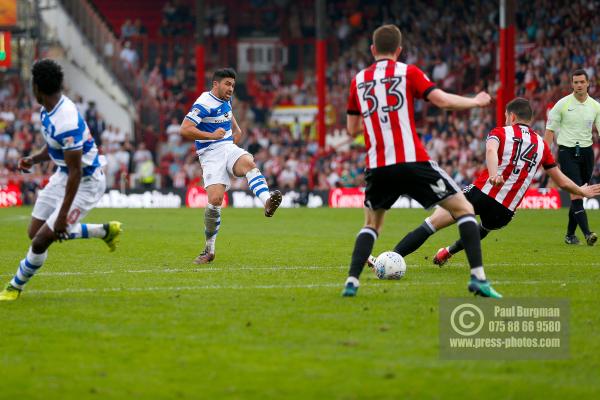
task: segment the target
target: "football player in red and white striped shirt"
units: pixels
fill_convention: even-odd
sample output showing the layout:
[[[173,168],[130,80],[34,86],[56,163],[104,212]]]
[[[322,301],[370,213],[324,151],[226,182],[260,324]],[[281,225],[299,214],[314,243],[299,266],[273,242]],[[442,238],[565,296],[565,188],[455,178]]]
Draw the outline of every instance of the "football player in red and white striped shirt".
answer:
[[[486,160],[487,170],[471,185],[464,190],[467,199],[473,204],[475,212],[481,218],[480,231],[481,239],[485,238],[491,230],[499,229],[507,225],[513,218],[515,211],[539,168],[543,167],[554,182],[563,189],[573,194],[586,197],[593,197],[600,194],[600,185],[578,186],[560,171],[553,157],[549,147],[539,135],[528,126],[534,115],[529,101],[523,98],[516,98],[506,105],[506,126],[495,128],[488,135],[486,146]],[[417,249],[435,232],[456,222],[449,212],[439,207],[422,225],[405,236],[405,238],[393,249],[404,257]],[[446,263],[451,256],[464,248],[462,240],[458,240],[452,245],[438,250],[433,262],[440,266]]]
[[[397,61],[402,50],[400,30],[394,25],[384,25],[375,30],[371,50],[376,62],[356,75],[351,84],[348,105],[347,129],[351,135],[364,134],[367,153],[365,204],[365,224],[356,238],[349,274],[342,295],[355,296],[359,286],[359,278],[383,223],[384,214],[401,195],[408,195],[427,208],[439,205],[456,217],[471,269],[470,291],[486,297],[501,297],[491,286],[485,276],[482,259],[478,224],[472,207],[453,180],[435,162],[430,160],[417,134],[414,119],[414,100],[420,98],[427,100],[441,108],[452,110],[462,110],[490,105],[490,96],[484,92],[478,93],[473,99],[447,93],[435,86],[420,69]]]

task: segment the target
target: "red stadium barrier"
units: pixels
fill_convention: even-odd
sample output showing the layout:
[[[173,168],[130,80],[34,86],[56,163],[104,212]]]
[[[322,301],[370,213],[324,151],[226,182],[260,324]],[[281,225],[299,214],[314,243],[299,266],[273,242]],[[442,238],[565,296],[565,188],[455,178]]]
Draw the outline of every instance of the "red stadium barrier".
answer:
[[[560,193],[557,189],[528,189],[519,208],[526,209],[557,209],[561,208],[563,204]],[[364,201],[364,188],[337,188],[329,191],[328,198],[328,206],[331,208],[362,208]],[[12,184],[0,187],[0,208],[18,206],[22,206],[22,197],[20,188],[16,185]],[[186,193],[185,200],[185,206],[192,208],[204,208],[208,203],[208,197],[204,188],[197,186],[189,186]],[[421,208],[418,203],[403,196],[394,205],[392,208]],[[600,202],[599,198],[587,200],[586,208],[597,209]],[[231,199],[226,191],[222,207],[227,207],[231,205]],[[102,202],[97,207],[119,207],[119,205],[109,205]],[[248,192],[248,197],[253,198],[252,192]],[[327,192],[323,192],[322,196],[324,201]],[[322,205],[326,205],[320,202],[319,205],[313,204],[312,207]],[[319,194],[314,191],[313,195]],[[118,191],[111,191],[114,192],[118,194]]]
[[[559,191],[553,188],[549,189],[534,189],[530,188],[527,191],[519,207],[525,209],[557,209],[561,208],[561,197]]]
[[[0,186],[0,208],[3,208],[17,206],[21,206],[22,202],[21,189],[16,185],[10,184],[6,186]]]
[[[329,207],[334,208],[362,208],[363,206],[365,196],[364,193],[364,188],[337,188],[329,191]]]
[[[329,191],[329,207],[334,208],[363,208],[365,199],[364,188],[337,188]],[[403,195],[398,198],[391,208],[418,208],[422,209],[422,206],[415,200]]]
[[[519,208],[530,209],[556,209],[561,208],[562,203],[558,189],[531,189],[530,187],[527,191]],[[364,188],[338,188],[329,191],[329,207],[334,208],[362,208],[364,200]],[[418,203],[403,196],[399,200],[392,208],[414,208],[419,207]]]
[[[185,201],[186,207],[193,208],[203,208],[207,206],[208,202],[208,197],[205,189],[199,186],[189,186],[186,195],[186,199]],[[228,193],[225,193],[223,201],[222,207],[227,207],[229,203]]]

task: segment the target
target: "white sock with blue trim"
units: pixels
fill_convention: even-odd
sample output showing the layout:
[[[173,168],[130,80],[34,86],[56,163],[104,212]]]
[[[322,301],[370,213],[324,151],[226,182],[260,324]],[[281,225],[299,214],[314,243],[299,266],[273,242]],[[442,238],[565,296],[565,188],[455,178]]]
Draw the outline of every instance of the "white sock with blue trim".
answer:
[[[257,167],[247,172],[246,176],[250,190],[254,193],[254,195],[260,199],[264,205],[270,197],[269,189],[265,178]]]
[[[102,238],[106,236],[107,232],[105,228],[104,224],[82,224],[78,223],[70,226],[69,231],[69,239],[74,239],[97,238]]]
[[[30,246],[26,258],[21,261],[15,275],[9,284],[14,287],[22,290],[25,284],[34,276],[37,271],[43,264],[46,259],[48,254],[47,249],[44,253],[40,254],[33,253],[33,252]]]

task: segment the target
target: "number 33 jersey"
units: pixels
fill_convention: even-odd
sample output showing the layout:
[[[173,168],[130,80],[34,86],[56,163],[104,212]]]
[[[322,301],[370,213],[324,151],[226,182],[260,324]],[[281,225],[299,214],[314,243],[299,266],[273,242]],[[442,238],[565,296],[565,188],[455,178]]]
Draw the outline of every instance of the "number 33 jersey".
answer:
[[[501,186],[493,186],[488,181],[489,175],[487,169],[477,179],[473,184],[483,192],[512,211],[517,208],[540,166],[549,169],[557,165],[548,145],[544,141],[535,131],[525,124],[514,124],[516,125],[494,128],[489,134],[487,140],[494,140],[499,143],[498,154],[499,165],[497,174],[502,175],[504,182]]]
[[[360,71],[351,82],[348,102],[347,113],[351,115],[362,115],[363,119],[364,135],[367,154],[366,164],[367,168],[374,168],[408,162],[429,162],[429,157],[416,131],[414,117],[414,98],[421,98],[426,99],[435,86],[423,72],[415,66],[387,59],[383,59]]]

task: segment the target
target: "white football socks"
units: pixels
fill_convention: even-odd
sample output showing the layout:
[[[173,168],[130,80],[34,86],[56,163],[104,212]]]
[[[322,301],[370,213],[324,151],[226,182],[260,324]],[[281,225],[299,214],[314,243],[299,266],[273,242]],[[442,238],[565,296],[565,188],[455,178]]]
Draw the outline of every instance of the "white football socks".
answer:
[[[34,276],[37,271],[43,264],[46,259],[48,254],[47,249],[43,254],[38,254],[34,253],[30,247],[25,258],[19,262],[19,266],[15,275],[9,284],[14,287],[18,289],[23,289],[24,285]]]
[[[70,226],[69,229],[69,239],[94,238],[102,238],[106,236],[107,232],[103,224],[82,224],[78,223]]]
[[[345,284],[346,286],[348,283],[352,283],[354,286],[355,287],[359,287],[359,281],[356,277],[350,276],[349,276],[346,281]]]
[[[260,199],[265,206],[266,202],[270,197],[269,189],[265,178],[257,167],[247,172],[246,177],[250,189],[254,194],[254,195]]]
[[[480,266],[481,267],[472,268],[470,271],[471,275],[475,276],[478,280],[486,280],[486,276],[484,270],[484,268]]]

